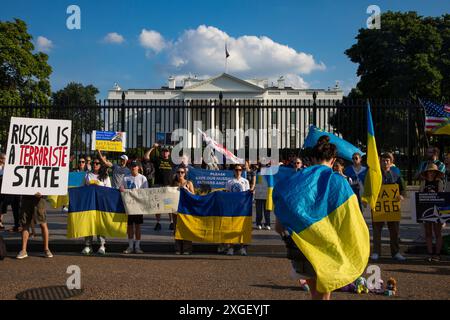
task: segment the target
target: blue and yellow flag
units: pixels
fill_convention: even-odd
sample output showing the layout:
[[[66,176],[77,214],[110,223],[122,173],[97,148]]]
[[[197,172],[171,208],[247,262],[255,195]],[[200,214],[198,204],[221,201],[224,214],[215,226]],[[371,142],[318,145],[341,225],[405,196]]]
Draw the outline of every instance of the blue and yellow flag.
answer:
[[[273,196],[275,207],[275,215],[288,232],[296,244],[314,268],[317,276],[317,291],[322,292],[330,292],[351,283],[363,274],[368,261],[370,250],[370,244],[369,231],[359,207],[357,198],[346,179],[325,165],[315,165],[298,172],[290,178],[275,185]]]
[[[191,194],[181,187],[175,238],[182,240],[188,240],[198,242],[221,243],[251,243],[252,221],[252,195],[249,191],[245,192],[231,192],[217,191],[203,196]]]
[[[374,209],[376,204],[381,187],[382,183],[382,176],[376,143],[374,130],[370,108],[369,102],[367,102],[367,122],[368,126],[367,147],[367,162],[368,168],[365,179],[364,184],[364,191],[362,196],[362,200],[370,205],[370,208]]]
[[[128,219],[123,204],[120,191],[112,188],[93,185],[82,187],[69,189],[69,209],[67,227],[67,238],[74,238],[98,235],[108,237],[127,238],[127,223]]]
[[[47,200],[54,209],[64,207],[62,206],[68,207],[69,205],[69,198],[68,194],[64,194],[66,195],[53,195],[47,196]],[[68,187],[68,188],[79,187],[83,185],[84,185],[84,179],[86,175],[86,172],[69,172]]]

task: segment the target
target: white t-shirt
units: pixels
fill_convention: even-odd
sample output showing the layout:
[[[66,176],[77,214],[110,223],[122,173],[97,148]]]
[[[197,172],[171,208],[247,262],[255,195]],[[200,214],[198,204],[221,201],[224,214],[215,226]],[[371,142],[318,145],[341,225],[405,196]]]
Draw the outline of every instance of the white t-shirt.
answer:
[[[86,174],[85,180],[85,184],[88,185],[95,184],[100,186],[111,187],[111,182],[109,176],[103,181],[99,180],[98,178],[98,174],[94,174],[93,172],[90,172]]]
[[[250,189],[249,182],[248,180],[242,177],[239,179],[237,179],[235,178],[227,181],[226,187],[226,191],[231,192],[242,192],[246,191]]]
[[[130,174],[123,177],[121,186],[122,186],[126,189],[134,189],[149,188],[147,179],[144,175],[140,174],[138,174],[134,176]]]

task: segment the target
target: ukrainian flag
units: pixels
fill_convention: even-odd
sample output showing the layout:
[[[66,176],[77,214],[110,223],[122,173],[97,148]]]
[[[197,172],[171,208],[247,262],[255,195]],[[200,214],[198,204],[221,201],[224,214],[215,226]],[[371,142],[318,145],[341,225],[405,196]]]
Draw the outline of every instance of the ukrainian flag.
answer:
[[[67,227],[67,238],[75,238],[87,236],[100,235],[107,237],[127,238],[127,217],[126,213],[119,190],[100,186],[93,185],[69,189],[69,209]]]
[[[273,175],[267,175],[263,177],[265,177],[268,187],[267,191],[267,195],[265,209],[271,211],[274,209],[273,198],[273,190],[275,182],[275,179]]]
[[[251,243],[252,221],[252,195],[249,191],[243,192],[230,192],[218,191],[205,195],[192,195],[181,187],[176,228],[175,238],[181,240],[188,240],[196,242],[223,243]]]
[[[69,206],[69,198],[68,194],[64,194],[66,195],[53,195],[47,196],[47,200],[54,209],[59,208],[64,206],[67,207]],[[86,173],[87,172],[70,172],[69,175],[68,184],[68,188],[79,187],[83,185],[84,185],[84,180]]]
[[[298,172],[290,178],[275,185],[273,196],[275,207],[275,215],[289,233],[296,244],[314,268],[317,276],[317,291],[322,292],[330,292],[351,283],[363,274],[368,262],[370,247],[369,231],[359,207],[357,198],[346,179],[325,165],[315,165]]]
[[[380,165],[375,138],[374,130],[370,108],[369,102],[367,102],[367,122],[368,126],[367,147],[367,160],[368,168],[364,183],[364,192],[362,198],[362,200],[370,205],[371,209],[374,209],[376,204],[381,187],[382,183],[382,175]]]

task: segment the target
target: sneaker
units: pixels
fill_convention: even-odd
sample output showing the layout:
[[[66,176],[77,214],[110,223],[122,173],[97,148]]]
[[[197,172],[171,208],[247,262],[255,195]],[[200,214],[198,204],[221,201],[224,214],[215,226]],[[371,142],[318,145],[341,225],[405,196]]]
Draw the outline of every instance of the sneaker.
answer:
[[[82,251],[81,253],[84,255],[90,255],[92,252],[92,248],[88,246],[86,246]]]
[[[433,261],[433,257],[431,255],[425,259],[425,261],[431,263]]]
[[[185,251],[184,250],[183,255],[189,255],[192,254],[188,251]]]
[[[229,247],[226,253],[226,254],[232,256],[230,255],[234,255],[234,251],[233,247],[230,247],[230,249]]]
[[[265,228],[267,230],[271,230],[271,229],[270,225],[266,225]]]
[[[397,253],[393,258],[398,261],[404,261],[407,259],[399,253]]]
[[[261,225],[257,225],[257,229],[260,230],[262,230],[262,226]]]
[[[220,244],[217,249],[217,253],[219,254],[223,254],[224,253],[226,248],[221,244]]]
[[[133,248],[129,247],[127,249],[122,252],[125,254],[129,254],[133,253]]]
[[[63,207],[65,208],[62,208],[61,212],[64,213],[68,213],[69,209],[67,207]]]
[[[247,253],[246,248],[242,247],[240,250],[240,255],[243,256],[247,256]]]
[[[154,231],[158,231],[161,230],[161,225],[158,221],[158,224],[157,222],[154,228]]]
[[[378,260],[379,256],[377,253],[373,253],[371,256],[371,260],[375,261]]]
[[[181,255],[181,252],[180,251],[176,251],[175,254],[177,255]]]
[[[44,255],[46,258],[53,258],[53,255],[50,250],[45,250]]]
[[[434,262],[440,262],[441,260],[441,259],[440,255],[436,255],[438,256],[434,256],[430,259]]]
[[[174,230],[174,224],[172,221],[169,226],[169,230]]]
[[[106,254],[106,250],[105,247],[102,246],[98,249],[97,253],[101,255],[105,255]]]
[[[143,254],[144,253],[142,249],[139,247],[138,246],[135,250],[135,253],[138,254]]]
[[[23,251],[20,251],[16,257],[18,259],[23,259],[28,257],[27,252],[22,250]]]

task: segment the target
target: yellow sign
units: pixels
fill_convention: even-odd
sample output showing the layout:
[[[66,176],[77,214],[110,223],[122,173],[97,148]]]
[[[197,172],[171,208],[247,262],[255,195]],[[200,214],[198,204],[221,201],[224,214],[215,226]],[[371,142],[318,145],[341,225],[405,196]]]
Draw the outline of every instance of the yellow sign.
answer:
[[[385,184],[381,186],[379,195],[375,206],[372,210],[372,221],[377,222],[400,221],[401,219],[400,197],[399,186],[398,184]]]
[[[117,152],[123,152],[123,146],[122,142],[118,141],[111,141],[97,140],[96,143],[96,150],[110,151]]]

